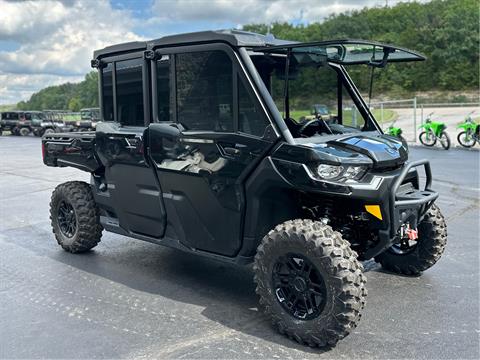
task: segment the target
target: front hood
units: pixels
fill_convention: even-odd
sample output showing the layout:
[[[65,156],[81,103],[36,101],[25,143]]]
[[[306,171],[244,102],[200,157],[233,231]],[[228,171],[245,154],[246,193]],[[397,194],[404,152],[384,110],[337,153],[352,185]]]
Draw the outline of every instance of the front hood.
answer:
[[[339,136],[338,138],[330,139],[323,143],[306,143],[302,145],[313,148],[321,158],[329,157],[331,161],[341,163],[371,162],[373,168],[384,168],[397,167],[405,163],[408,158],[408,150],[406,145],[400,139],[387,135],[381,134],[370,133],[366,134],[352,134]]]

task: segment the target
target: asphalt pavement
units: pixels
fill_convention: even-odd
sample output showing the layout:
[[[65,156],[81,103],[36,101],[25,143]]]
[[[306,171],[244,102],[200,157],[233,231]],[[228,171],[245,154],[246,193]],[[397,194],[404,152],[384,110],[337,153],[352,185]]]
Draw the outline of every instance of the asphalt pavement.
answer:
[[[105,232],[101,242],[93,251],[79,255],[67,254],[57,245],[51,232],[48,216],[50,194],[57,184],[70,180],[89,180],[88,174],[69,168],[48,168],[42,164],[39,138],[2,136],[0,144],[0,358],[206,358],[210,359],[225,358],[245,359],[258,358],[367,358],[480,359],[479,288],[479,151],[411,149],[412,159],[427,158],[431,160],[435,180],[433,186],[441,193],[438,202],[448,221],[448,244],[442,259],[420,277],[405,277],[385,272],[373,261],[365,262],[368,292],[367,305],[358,328],[331,350],[313,349],[302,346],[276,333],[263,315],[258,312],[251,268],[227,265],[174,250]]]

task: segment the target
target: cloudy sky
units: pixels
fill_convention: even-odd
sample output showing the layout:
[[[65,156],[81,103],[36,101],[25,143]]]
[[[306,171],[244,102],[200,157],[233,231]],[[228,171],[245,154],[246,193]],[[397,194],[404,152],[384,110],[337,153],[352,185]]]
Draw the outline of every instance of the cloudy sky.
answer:
[[[156,38],[169,34],[210,29],[231,28],[241,28],[242,24],[251,23],[265,23],[278,21],[294,23],[308,23],[321,21],[330,14],[362,8],[366,6],[383,6],[387,0],[194,0],[78,0],[12,1],[0,0],[0,104],[11,104],[28,99],[32,93],[50,85],[81,81],[86,73],[90,70],[89,65],[93,50],[117,43],[135,40]],[[399,0],[388,0],[389,5],[395,4]]]

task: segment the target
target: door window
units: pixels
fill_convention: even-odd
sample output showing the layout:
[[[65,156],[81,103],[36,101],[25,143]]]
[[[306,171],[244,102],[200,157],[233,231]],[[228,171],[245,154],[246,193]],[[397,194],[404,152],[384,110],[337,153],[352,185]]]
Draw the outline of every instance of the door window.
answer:
[[[170,59],[168,55],[158,60],[156,64],[157,78],[157,93],[158,115],[158,121],[172,121],[171,107],[170,106],[171,101],[170,80]]]
[[[238,119],[239,123],[239,131],[261,137],[264,135],[265,130],[269,123],[263,110],[259,107],[257,102],[253,99],[251,95],[247,90],[244,84],[239,77],[237,81],[238,85],[238,97],[239,115]]]
[[[176,54],[177,120],[188,130],[227,131],[233,131],[233,109],[232,62],[229,56],[221,50]]]
[[[113,80],[112,76],[113,68],[113,63],[108,63],[102,70],[103,90],[102,88],[103,103],[104,121],[113,121],[114,117],[113,104]]]
[[[143,60],[140,58],[116,62],[116,92],[117,114],[117,119],[122,125],[131,126],[144,126],[143,88],[142,87],[142,72]]]

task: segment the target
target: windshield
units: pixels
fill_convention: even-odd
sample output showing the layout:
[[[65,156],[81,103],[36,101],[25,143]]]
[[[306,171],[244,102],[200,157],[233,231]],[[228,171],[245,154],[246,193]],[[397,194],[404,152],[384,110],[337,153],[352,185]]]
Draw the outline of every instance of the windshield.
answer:
[[[90,120],[92,117],[92,112],[88,110],[89,111],[81,111],[81,120]]]
[[[26,113],[25,114],[25,119],[28,120],[40,120],[44,119],[44,117],[42,113],[38,113],[34,112],[32,113],[28,112]]]
[[[294,138],[301,138],[321,135],[332,135],[377,130],[376,124],[367,116],[359,111],[359,105],[348,86],[344,71],[340,66],[329,64],[326,60],[326,56],[304,52],[295,52],[287,56],[283,54],[272,54],[252,55],[252,59],[264,82]]]
[[[333,40],[307,43],[297,43],[289,44],[287,48],[285,45],[272,46],[259,48],[254,51],[269,53],[285,54],[289,52],[293,54],[307,54],[328,59],[328,61],[344,65],[363,64],[368,64],[376,66],[385,66],[386,62],[396,62],[419,61],[425,60],[424,56],[411,50],[397,47],[392,45],[384,44],[371,41],[359,40]]]
[[[94,108],[90,109],[82,109],[80,112],[81,120],[98,120],[99,118],[100,113],[98,108]]]

